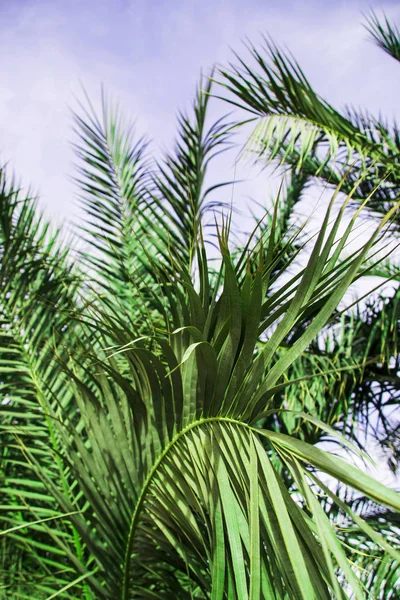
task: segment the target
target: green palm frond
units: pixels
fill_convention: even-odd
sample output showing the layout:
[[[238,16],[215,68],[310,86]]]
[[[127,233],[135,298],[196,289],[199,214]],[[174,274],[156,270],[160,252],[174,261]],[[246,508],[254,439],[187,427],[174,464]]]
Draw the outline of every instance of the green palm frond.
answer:
[[[216,184],[205,188],[208,163],[228,145],[230,125],[221,118],[207,129],[207,114],[211,85],[210,79],[203,90],[201,80],[193,107],[194,118],[181,114],[179,119],[180,133],[175,153],[169,155],[159,164],[153,164],[146,157],[147,143],[142,139],[134,142],[134,128],[126,129],[117,109],[110,106],[102,94],[102,120],[98,118],[89,100],[89,111],[82,106],[83,118],[75,112],[74,116],[80,143],[74,146],[80,160],[78,184],[82,190],[81,197],[88,216],[88,226],[83,229],[87,248],[84,254],[86,264],[95,270],[98,290],[104,292],[104,303],[113,312],[122,310],[136,332],[139,326],[148,332],[150,327],[139,324],[155,320],[160,309],[154,290],[158,284],[154,279],[155,261],[169,270],[171,260],[180,260],[184,265],[195,257],[195,243],[199,228],[206,214],[213,213],[224,206],[224,202],[210,199],[211,193],[230,182]],[[147,301],[138,312],[138,287],[147,290]]]
[[[288,164],[306,174],[319,177],[336,187],[348,166],[352,166],[353,179],[361,183],[356,197],[364,199],[378,182],[385,178],[385,183],[377,194],[372,211],[378,207],[383,215],[388,203],[393,206],[398,189],[399,134],[396,124],[391,128],[375,118],[347,109],[341,114],[315,92],[297,63],[268,39],[262,52],[249,45],[249,50],[258,67],[259,73],[236,54],[240,66],[231,65],[231,71],[219,70],[223,78],[218,83],[233,95],[224,100],[256,115],[249,120],[256,122],[256,126],[245,147],[258,158],[269,161],[278,157],[280,164]],[[349,177],[344,185],[346,194],[350,191],[353,181]],[[367,175],[360,179],[361,172]]]
[[[0,263],[0,311],[1,327],[0,340],[1,454],[0,461],[2,508],[1,513],[2,529],[12,529],[11,533],[1,540],[5,594],[23,594],[35,584],[44,598],[50,592],[55,581],[62,585],[69,584],[75,572],[65,560],[65,551],[53,546],[45,525],[31,523],[44,518],[59,516],[54,504],[54,499],[26,461],[23,448],[26,444],[35,456],[40,458],[43,472],[67,486],[68,476],[61,456],[62,452],[51,417],[60,419],[60,411],[74,410],[71,404],[72,393],[59,368],[53,351],[60,334],[72,353],[77,322],[70,320],[80,311],[80,279],[59,239],[58,232],[52,233],[48,224],[38,212],[34,200],[24,196],[2,168],[0,172],[0,234],[1,240]],[[80,552],[80,541],[74,540],[71,525],[57,521],[56,527],[61,535],[68,536],[73,556]],[[31,526],[36,533],[28,552],[24,534]],[[49,442],[58,456],[50,458],[47,446]],[[21,531],[23,523],[28,528]]]
[[[277,259],[271,276],[275,282],[281,273],[287,272],[286,265],[291,265],[310,240],[304,234],[305,223],[300,223],[292,217],[296,206],[305,195],[309,184],[309,178],[306,174],[297,173],[293,168],[286,178],[282,180],[276,199],[271,202],[272,206],[266,207],[259,204],[264,213],[262,219],[257,219],[253,213],[256,225],[254,232],[247,242],[247,247],[253,236],[257,235],[260,251],[269,252],[265,242],[270,236],[271,231],[275,231],[274,252]],[[238,248],[237,252],[243,254],[243,248]]]
[[[386,451],[391,469],[395,471],[398,452],[396,407],[399,399],[398,362],[397,340],[398,336],[398,292],[392,298],[378,298],[353,314],[341,314],[339,320],[333,321],[310,345],[305,353],[292,364],[286,375],[287,380],[293,382],[276,395],[274,401],[277,410],[269,415],[264,423],[265,427],[293,435],[314,444],[324,441],[337,442],[334,436],[314,423],[299,420],[297,413],[303,411],[330,426],[362,447],[374,440]],[[280,351],[283,355],[288,347],[302,334],[308,325],[306,320],[290,335]],[[279,410],[283,405],[286,410]]]
[[[141,245],[141,238],[143,231],[143,220],[140,216],[142,209],[148,205],[151,184],[150,173],[150,161],[146,154],[147,142],[142,138],[134,142],[134,130],[133,126],[126,129],[118,108],[110,105],[102,91],[102,120],[98,118],[94,109],[88,98],[89,109],[81,105],[82,116],[74,112],[75,130],[80,143],[74,145],[79,161],[79,176],[76,180],[80,187],[80,198],[87,213],[87,226],[81,229],[86,246],[82,256],[89,268],[94,270],[98,289],[112,298],[114,308],[122,309],[127,317],[133,320],[137,316],[134,309],[136,292],[135,280],[146,280],[148,269],[145,254]]]
[[[374,163],[371,157],[367,156],[362,161],[355,159],[351,170],[343,183],[342,192],[348,193],[358,184],[353,194],[353,208],[368,196],[372,196],[368,206],[370,216],[384,215],[395,203],[399,194],[399,186],[397,174],[389,172],[383,164]],[[391,127],[369,115],[365,116],[346,108],[345,113],[351,121],[379,144],[383,144],[387,149],[387,160],[396,165],[400,148],[398,128],[396,124]],[[348,165],[347,159],[326,160],[319,151],[319,146],[315,145],[307,156],[303,157],[301,163],[301,174],[317,178],[333,189],[339,184]],[[288,168],[297,169],[299,164],[300,156],[298,147],[289,149],[288,144],[283,143],[279,154],[284,160]],[[399,219],[397,215],[393,223],[393,231],[399,231]],[[359,177],[361,171],[366,168],[363,179]]]
[[[153,199],[159,211],[159,226],[164,229],[166,225],[169,237],[170,252],[185,264],[194,260],[196,243],[200,226],[205,227],[204,220],[208,213],[212,216],[223,208],[230,208],[224,201],[212,199],[210,195],[218,189],[233,182],[220,182],[206,187],[208,164],[217,156],[230,147],[230,130],[233,124],[227,122],[225,116],[207,126],[208,109],[212,84],[212,74],[205,82],[201,79],[193,105],[194,116],[190,118],[181,112],[179,116],[179,137],[176,142],[175,153],[166,155],[165,159],[158,164],[158,169],[155,173],[154,180],[157,192]],[[178,244],[178,248],[174,248],[174,244]]]
[[[371,35],[372,39],[376,42],[378,46],[395,59],[399,61],[400,59],[400,33],[397,27],[389,22],[386,16],[384,16],[384,22],[380,21],[373,11],[367,17],[367,22],[366,29]]]
[[[338,536],[346,549],[347,555],[365,588],[366,597],[378,598],[382,600],[389,598],[396,598],[399,591],[399,562],[387,551],[389,547],[399,552],[399,538],[398,533],[399,517],[398,513],[383,509],[374,502],[364,496],[339,486],[335,493],[330,489],[330,494],[325,496],[325,509],[331,521],[339,523]],[[367,531],[373,531],[386,541],[383,545],[376,544],[376,539],[368,535]],[[368,530],[360,529],[358,525],[361,516]],[[349,519],[349,515],[354,515],[353,520]]]
[[[255,147],[272,159],[276,156],[284,141],[291,150],[298,146],[301,148],[298,167],[300,169],[302,159],[308,155],[317,142],[327,141],[329,148],[329,155],[336,155],[339,150],[345,150],[351,159],[354,148],[363,156],[368,155],[375,146],[350,120],[343,116],[315,93],[298,64],[282,52],[271,41],[265,40],[266,46],[263,50],[273,66],[269,66],[259,51],[253,45],[248,48],[257,65],[261,70],[260,74],[251,68],[236,54],[240,67],[231,64],[231,71],[219,70],[224,79],[219,84],[233,94],[233,98],[223,99],[255,115],[254,120],[261,119],[252,136]]]
[[[385,430],[383,435],[381,435],[378,441],[384,451],[388,466],[393,473],[398,474],[400,467],[400,423],[398,421],[385,425]]]

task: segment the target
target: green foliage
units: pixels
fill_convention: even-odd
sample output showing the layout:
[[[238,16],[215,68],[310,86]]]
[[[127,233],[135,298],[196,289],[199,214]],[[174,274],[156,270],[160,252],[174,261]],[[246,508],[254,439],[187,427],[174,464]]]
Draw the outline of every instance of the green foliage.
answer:
[[[1,593],[3,598],[65,599],[272,599],[389,598],[398,582],[400,550],[396,538],[400,496],[353,465],[316,445],[322,440],[334,441],[365,460],[355,426],[388,400],[370,384],[397,378],[397,296],[388,300],[384,311],[375,303],[356,314],[341,313],[337,308],[351,284],[373,269],[394,273],[376,259],[377,246],[398,215],[398,203],[389,202],[369,239],[358,250],[343,252],[359,217],[382,193],[372,167],[364,174],[356,166],[340,175],[319,232],[309,240],[305,228],[295,228],[290,219],[313,174],[304,167],[323,129],[303,147],[283,150],[292,170],[289,182],[243,248],[231,247],[229,218],[220,215],[215,226],[221,260],[217,269],[211,269],[204,224],[211,212],[225,207],[211,196],[223,183],[205,187],[208,162],[227,145],[232,124],[222,119],[206,128],[212,80],[197,91],[192,118],[179,116],[180,135],[175,151],[159,165],[150,164],[143,139],[136,141],[133,128],[125,133],[119,113],[103,99],[101,121],[91,107],[77,118],[79,183],[88,221],[80,232],[87,245],[78,262],[64,249],[57,232],[53,234],[31,199],[22,197],[1,169],[0,342],[1,404]],[[361,136],[309,90],[294,83],[281,55],[277,55],[278,80],[258,58],[270,81],[272,92],[247,68],[258,87],[257,103],[252,96],[255,88],[227,75],[229,84],[257,115],[271,105],[275,116],[292,108],[297,94],[303,94],[303,108],[340,123],[328,143],[360,152],[367,167],[372,141]],[[347,208],[357,206],[350,221],[339,234]],[[305,248],[307,256],[299,270],[291,270]],[[340,210],[334,213],[339,191],[347,193]],[[284,147],[281,142],[271,154],[276,157]],[[326,475],[338,484],[326,486]],[[278,90],[289,81],[287,94]]]
[[[352,196],[351,205],[353,210],[364,203],[366,217],[375,221],[394,207],[398,201],[400,177],[398,171],[400,154],[399,133],[395,122],[390,128],[387,123],[368,114],[358,113],[347,107],[342,115],[314,91],[296,61],[282,52],[270,40],[264,54],[254,46],[250,47],[251,57],[255,62],[255,68],[238,57],[239,66],[231,65],[231,71],[221,69],[221,86],[231,94],[224,99],[252,113],[256,126],[242,154],[247,152],[262,164],[274,161],[277,167],[283,165],[291,181],[302,180],[308,186],[317,181],[329,188],[341,184],[341,191]],[[307,357],[294,366],[297,373],[310,374],[353,365],[336,383],[323,376],[312,380],[315,389],[321,386],[319,396],[323,399],[328,390],[335,386],[335,401],[329,407],[331,425],[337,420],[342,431],[354,436],[356,426],[366,426],[383,446],[392,450],[389,460],[392,469],[397,470],[398,444],[398,420],[390,407],[397,406],[399,380],[397,367],[398,305],[398,265],[391,256],[386,262],[372,260],[362,273],[378,276],[394,282],[392,298],[379,297],[363,309],[357,308],[357,318],[346,316],[347,323],[339,323],[340,313],[332,316],[330,329],[324,332],[330,342],[323,353],[320,338],[307,349]],[[367,28],[376,43],[397,60],[400,42],[397,28],[385,18],[382,22],[372,12],[367,21]],[[276,397],[277,407],[283,402],[295,406],[313,403],[308,383],[302,399],[295,385],[280,397]],[[391,237],[383,238],[386,243],[398,239],[399,215],[397,211],[390,226]],[[287,241],[290,235],[289,224],[282,221]],[[301,332],[293,334],[288,343],[292,343]],[[296,209],[296,202],[290,212],[292,219]],[[378,421],[378,427],[369,424]]]

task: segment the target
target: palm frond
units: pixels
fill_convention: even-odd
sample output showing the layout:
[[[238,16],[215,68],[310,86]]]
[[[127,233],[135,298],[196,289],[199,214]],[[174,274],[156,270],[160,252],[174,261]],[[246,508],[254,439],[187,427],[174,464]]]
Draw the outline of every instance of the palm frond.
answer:
[[[175,154],[167,155],[162,163],[154,165],[146,157],[147,143],[142,139],[134,143],[134,128],[126,129],[117,109],[109,106],[103,92],[102,99],[102,121],[98,118],[89,100],[89,111],[81,106],[85,118],[74,113],[80,144],[74,146],[80,161],[78,183],[82,190],[81,198],[88,215],[88,226],[82,230],[89,248],[84,254],[88,266],[96,271],[99,291],[103,291],[105,304],[113,312],[122,310],[137,333],[139,328],[149,332],[146,322],[154,322],[160,307],[153,291],[158,284],[154,280],[155,262],[168,270],[172,259],[180,260],[184,265],[196,255],[195,246],[200,226],[206,213],[225,206],[223,202],[209,199],[210,193],[229,182],[204,188],[208,163],[228,145],[229,125],[221,118],[206,130],[206,123],[211,81],[207,81],[203,90],[201,81],[196,96],[193,119],[181,114],[179,119],[180,133]],[[147,289],[147,300],[142,304],[144,297],[138,288]]]
[[[372,11],[367,17],[367,23],[366,28],[377,45],[396,60],[400,61],[400,33],[397,27],[389,22],[386,16],[384,16],[383,22],[379,20],[375,13]]]
[[[78,169],[79,177],[75,179],[81,188],[80,197],[87,214],[87,226],[82,228],[86,248],[83,253],[84,262],[96,273],[97,289],[113,299],[113,307],[124,311],[127,317],[133,322],[141,316],[134,310],[137,286],[148,280],[149,265],[142,245],[143,221],[140,217],[141,211],[148,205],[151,183],[150,174],[150,161],[146,154],[148,144],[142,137],[134,142],[134,129],[132,125],[125,130],[125,125],[118,108],[109,104],[103,90],[102,95],[102,120],[98,118],[95,110],[87,97],[89,109],[81,105],[82,116],[74,112],[75,130],[80,143],[74,145],[79,161]]]
[[[75,574],[63,549],[52,546],[52,538],[42,518],[58,516],[53,497],[25,459],[23,448],[27,444],[36,457],[40,457],[42,469],[65,486],[68,478],[52,418],[60,418],[60,410],[71,410],[71,391],[60,371],[55,354],[56,341],[61,334],[72,353],[76,334],[76,321],[69,320],[80,311],[79,291],[81,283],[80,275],[74,270],[57,232],[52,233],[48,224],[38,212],[33,198],[23,196],[3,168],[0,172],[0,234],[1,240],[0,263],[0,308],[1,330],[0,338],[1,456],[2,529],[11,529],[9,534],[1,541],[5,594],[24,594],[35,585],[44,597],[54,590],[53,585],[69,585]],[[55,528],[72,548],[68,553],[74,556],[82,551],[79,540],[75,539],[70,523],[57,521]],[[35,530],[35,538],[28,553],[22,525]],[[49,440],[56,457],[52,460],[47,451]],[[74,588],[85,594],[85,583]]]
[[[159,225],[164,228],[167,222],[167,231],[170,238],[171,252],[178,255],[183,264],[188,264],[194,259],[196,244],[200,226],[204,226],[204,219],[209,213],[213,215],[223,208],[230,208],[223,201],[210,199],[210,193],[233,182],[219,183],[205,187],[209,162],[219,154],[229,148],[232,123],[228,123],[224,117],[214,122],[207,129],[207,119],[212,83],[212,73],[205,83],[201,79],[193,105],[194,117],[190,118],[183,113],[179,114],[179,137],[176,143],[175,153],[167,155],[163,162],[159,163],[154,179],[157,192],[153,199],[160,211]],[[178,243],[179,250],[172,246]]]
[[[399,147],[397,125],[392,131],[383,123],[367,115],[363,116],[348,109],[342,115],[315,92],[297,63],[267,39],[264,54],[253,46],[249,46],[249,50],[259,69],[259,73],[236,54],[240,66],[231,65],[231,71],[220,70],[223,79],[217,83],[234,95],[222,99],[255,115],[250,121],[258,121],[255,128],[244,149],[267,161],[279,158],[281,164],[287,163],[309,175],[318,176],[335,186],[351,164],[355,179],[360,181],[359,195],[366,196],[366,186],[375,185],[383,179],[387,180],[386,186],[381,189],[381,194],[393,186],[397,189]],[[353,182],[347,178],[346,193]],[[360,173],[369,173],[366,177],[360,178]]]

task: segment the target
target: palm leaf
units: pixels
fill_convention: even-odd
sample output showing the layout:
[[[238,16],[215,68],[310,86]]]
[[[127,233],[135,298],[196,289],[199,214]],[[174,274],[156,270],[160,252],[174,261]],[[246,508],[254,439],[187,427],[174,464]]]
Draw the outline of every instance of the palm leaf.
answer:
[[[385,15],[384,19],[384,23],[380,22],[373,10],[367,17],[367,24],[366,28],[369,33],[378,46],[395,59],[400,61],[400,33],[397,27],[391,24]]]
[[[341,114],[315,92],[296,61],[284,53],[269,40],[265,40],[266,46],[260,51],[249,45],[249,50],[260,72],[251,67],[236,54],[240,66],[231,65],[231,71],[220,69],[223,79],[218,83],[234,96],[222,98],[254,115],[249,122],[258,122],[244,149],[267,161],[279,158],[281,164],[288,164],[308,175],[317,176],[336,187],[348,167],[352,165],[353,179],[359,181],[360,186],[355,197],[364,199],[375,185],[385,177],[387,183],[380,187],[371,210],[378,209],[383,215],[395,201],[398,176],[399,137],[397,124],[390,128],[385,123],[370,116],[347,109]],[[351,178],[347,178],[343,192],[349,193],[353,183]],[[366,172],[367,176],[360,178],[360,174]]]
[[[62,332],[65,344],[69,342],[69,351],[73,350],[76,328],[68,318],[79,311],[79,296],[80,278],[72,268],[67,252],[60,243],[58,233],[52,233],[47,222],[38,213],[33,198],[23,196],[3,168],[0,172],[1,188],[0,193],[1,235],[0,269],[0,312],[1,324],[0,347],[1,395],[1,459],[2,527],[10,532],[2,541],[2,555],[5,589],[14,594],[24,594],[34,585],[46,596],[54,590],[53,585],[69,585],[74,576],[74,568],[66,562],[64,549],[54,547],[45,522],[57,516],[53,498],[24,457],[23,446],[27,445],[36,457],[40,457],[42,470],[62,485],[68,486],[68,474],[62,458],[62,451],[51,418],[60,418],[60,410],[71,411],[71,392],[60,372],[54,352],[57,338]],[[75,556],[81,554],[81,543],[74,536],[70,523],[64,519],[56,522],[55,529],[70,547],[69,554]],[[29,552],[22,531],[29,531],[24,526],[34,528],[35,540]],[[49,456],[46,447],[49,443],[57,455],[53,461]],[[84,585],[76,585],[80,593],[86,594]],[[10,569],[10,560],[15,566]]]

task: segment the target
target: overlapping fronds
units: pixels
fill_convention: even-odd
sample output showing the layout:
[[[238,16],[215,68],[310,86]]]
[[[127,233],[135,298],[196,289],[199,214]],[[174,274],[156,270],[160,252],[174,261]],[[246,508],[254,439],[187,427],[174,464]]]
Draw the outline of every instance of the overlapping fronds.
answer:
[[[69,352],[73,352],[76,333],[70,317],[79,312],[79,277],[73,270],[66,251],[62,247],[57,233],[52,233],[48,224],[38,212],[34,200],[24,196],[2,167],[0,174],[0,311],[1,327],[0,331],[1,465],[1,511],[2,531],[11,528],[11,533],[1,539],[2,551],[3,593],[7,597],[24,597],[34,586],[40,595],[50,593],[55,580],[61,585],[71,582],[71,568],[65,561],[65,551],[52,545],[52,538],[46,531],[47,525],[31,524],[42,519],[56,518],[55,527],[59,534],[71,537],[74,555],[79,550],[80,542],[73,544],[73,533],[69,524],[59,524],[59,511],[52,496],[32,469],[24,454],[24,448],[28,447],[35,457],[40,458],[42,471],[65,485],[68,478],[61,454],[62,450],[51,417],[59,418],[62,411],[74,410],[70,403],[72,395],[53,352],[60,334]],[[30,547],[25,540],[27,530],[34,534]],[[49,454],[49,445],[58,455],[52,458]]]
[[[208,80],[203,90],[203,80],[199,85],[193,107],[193,118],[179,114],[179,136],[174,153],[169,154],[157,165],[146,156],[147,144],[142,138],[134,143],[134,128],[126,129],[117,109],[110,107],[102,94],[102,119],[100,120],[89,101],[90,111],[81,106],[84,116],[74,115],[80,143],[75,146],[80,161],[79,166],[80,176],[77,181],[82,191],[82,199],[88,215],[88,226],[82,230],[86,247],[84,256],[89,266],[95,269],[100,290],[104,290],[108,305],[112,301],[111,310],[123,311],[136,330],[144,320],[153,321],[157,318],[157,305],[154,301],[154,262],[168,270],[171,260],[180,260],[184,265],[192,260],[195,252],[194,246],[199,227],[208,211],[216,212],[225,202],[210,197],[211,192],[228,183],[220,183],[204,188],[208,163],[228,144],[230,125],[221,118],[207,129],[207,110],[212,81]],[[138,312],[138,287],[147,289],[147,304]]]
[[[366,215],[375,220],[386,214],[398,201],[400,189],[399,165],[400,147],[399,129],[396,123],[390,126],[387,122],[368,113],[346,108],[341,114],[315,92],[296,61],[281,51],[271,40],[266,40],[266,47],[260,50],[250,44],[249,48],[255,67],[237,55],[238,65],[231,65],[230,71],[221,68],[222,81],[218,82],[231,94],[224,99],[252,114],[256,127],[246,147],[264,161],[279,159],[279,163],[311,181],[314,176],[333,188],[341,183],[343,192],[352,194],[351,210],[368,198]],[[378,297],[364,310],[358,312],[351,325],[358,332],[348,330],[347,337],[355,334],[351,354],[352,369],[343,372],[334,386],[337,414],[330,405],[331,416],[338,419],[337,426],[344,428],[351,422],[349,433],[354,434],[353,423],[357,422],[360,429],[366,428],[387,448],[391,448],[390,464],[394,469],[398,452],[395,409],[398,405],[397,348],[398,316],[397,303],[398,269],[391,257],[385,263],[370,264],[365,274],[376,275],[394,281],[394,296],[389,302]],[[379,19],[373,11],[367,19],[367,29],[376,43],[397,60],[400,45],[398,29],[385,18]],[[341,353],[340,344],[336,343],[335,356],[323,356],[318,344],[309,349],[309,355],[296,366],[300,373],[328,370],[335,364],[339,367],[337,353]],[[328,380],[322,376],[310,381],[320,405],[328,386]],[[389,232],[397,237],[399,227],[399,215],[395,214]],[[301,404],[304,399],[293,386],[290,403]],[[305,392],[311,404],[311,386]],[[292,333],[291,344],[298,335]],[[320,383],[320,394],[316,390]],[[288,401],[286,390],[284,401]]]
[[[395,408],[399,402],[398,357],[397,339],[398,335],[398,292],[393,297],[380,300],[383,305],[378,307],[376,301],[352,315],[341,315],[339,322],[325,331],[291,367],[287,377],[295,382],[286,388],[274,399],[277,410],[281,404],[294,411],[305,410],[327,424],[357,441],[362,446],[375,439],[387,447],[396,446],[396,428],[398,424]],[[287,433],[294,433],[313,444],[332,437],[312,423],[301,423],[289,413],[277,413],[270,416],[270,426]],[[396,465],[395,452],[389,458],[392,470]],[[300,334],[296,332],[295,337],[288,340],[289,345]]]
[[[74,482],[66,495],[40,468],[40,461],[26,450],[33,468],[70,520],[97,567],[84,569],[82,560],[77,567],[77,577],[88,576],[87,583],[100,598],[188,598],[311,598],[350,597],[342,586],[342,578],[356,598],[364,598],[364,590],[331,523],[313,491],[316,470],[323,471],[391,509],[400,509],[399,496],[348,464],[294,437],[259,427],[265,417],[276,410],[273,397],[290,384],[284,376],[324,326],[366,258],[386,223],[382,222],[366,245],[344,261],[337,250],[337,233],[343,211],[329,228],[329,210],[306,267],[278,292],[268,293],[280,248],[275,242],[274,221],[256,269],[243,269],[249,249],[232,261],[225,222],[219,230],[222,286],[210,283],[204,246],[200,239],[198,249],[199,287],[196,291],[187,270],[176,262],[175,275],[159,269],[160,291],[170,304],[164,329],[156,335],[132,339],[130,329],[110,328],[106,336],[115,340],[108,357],[85,368],[72,359],[64,366],[74,389],[74,398],[80,415],[79,426],[66,415],[56,426]],[[386,539],[370,531],[366,523],[343,507],[344,513],[394,560],[399,558]],[[300,337],[283,354],[279,345],[311,306],[312,316]],[[329,430],[329,426],[307,413],[297,411],[297,418]],[[279,461],[295,486],[289,491],[275,464]],[[275,322],[276,326],[261,348],[257,346],[259,335]],[[117,358],[125,361],[130,374],[118,368]],[[294,493],[303,497],[303,508],[296,502]],[[338,246],[350,235],[350,226]]]
[[[271,160],[276,157],[286,143],[284,160],[294,149],[298,150],[298,169],[302,167],[302,162],[310,153],[316,145],[326,141],[328,148],[327,152],[328,158],[347,155],[347,161],[354,161],[353,151],[357,151],[361,159],[368,157],[377,159],[385,154],[384,147],[374,143],[367,134],[316,94],[298,64],[270,41],[265,39],[264,51],[266,58],[253,46],[249,47],[250,54],[262,72],[258,73],[249,66],[236,54],[240,67],[231,64],[231,71],[219,70],[224,79],[219,84],[235,96],[223,99],[255,115],[254,120],[260,120],[249,141],[252,149]]]
[[[135,319],[138,315],[134,312],[137,282],[147,278],[148,264],[142,245],[143,226],[141,212],[147,205],[150,192],[150,161],[146,154],[147,142],[142,138],[134,141],[134,126],[127,129],[117,107],[110,106],[103,91],[102,96],[102,119],[98,117],[88,98],[89,110],[81,105],[82,115],[74,113],[75,129],[80,143],[74,145],[79,161],[79,175],[77,179],[80,189],[80,198],[86,210],[87,224],[82,230],[85,246],[83,257],[89,268],[94,271],[98,291],[104,291],[108,298],[113,300],[112,308],[123,310],[126,318]]]
[[[282,51],[272,41],[265,39],[266,46],[259,50],[253,46],[248,47],[256,67],[251,66],[236,54],[239,66],[230,64],[232,70],[219,69],[223,79],[218,83],[233,95],[223,99],[256,116],[249,120],[255,122],[256,126],[244,149],[264,160],[271,161],[278,157],[280,164],[288,164],[308,175],[316,176],[336,186],[351,164],[353,174],[346,181],[344,191],[350,190],[354,180],[359,180],[360,186],[353,198],[364,199],[378,183],[384,181],[370,206],[371,210],[384,214],[388,204],[392,207],[399,190],[399,170],[398,166],[400,151],[398,127],[395,123],[392,127],[370,115],[348,109],[341,114],[315,92],[296,61]],[[381,24],[373,12],[369,24],[376,41],[393,55],[398,42],[395,29]],[[367,173],[361,181],[359,173]]]

